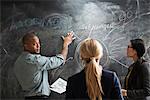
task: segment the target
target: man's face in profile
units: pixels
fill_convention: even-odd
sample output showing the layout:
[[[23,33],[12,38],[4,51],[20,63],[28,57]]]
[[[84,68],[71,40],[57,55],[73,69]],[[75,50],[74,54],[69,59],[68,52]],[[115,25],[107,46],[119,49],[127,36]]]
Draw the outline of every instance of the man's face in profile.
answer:
[[[31,38],[24,44],[25,49],[29,52],[32,53],[40,53],[40,42],[38,37],[37,36],[35,36]]]

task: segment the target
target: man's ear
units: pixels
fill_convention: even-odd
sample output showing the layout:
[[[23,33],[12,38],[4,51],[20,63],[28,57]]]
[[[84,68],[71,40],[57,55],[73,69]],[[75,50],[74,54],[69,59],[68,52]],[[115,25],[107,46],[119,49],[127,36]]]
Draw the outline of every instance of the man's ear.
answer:
[[[27,50],[28,49],[28,45],[27,44],[23,44],[24,49]]]

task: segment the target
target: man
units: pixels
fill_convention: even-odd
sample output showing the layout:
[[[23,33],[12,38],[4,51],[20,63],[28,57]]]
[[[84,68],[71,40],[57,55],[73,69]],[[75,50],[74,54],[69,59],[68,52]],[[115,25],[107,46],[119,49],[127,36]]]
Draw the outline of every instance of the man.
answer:
[[[73,37],[73,33],[68,33],[66,37],[63,37],[64,43],[63,42],[63,47],[61,53],[57,55],[52,57],[48,57],[40,55],[40,41],[38,37],[33,33],[27,33],[23,38],[22,40],[24,49],[24,51],[18,58],[15,63],[14,70],[16,77],[18,80],[22,88],[25,93],[25,99],[39,99],[48,98],[48,97],[50,94],[50,92],[48,80],[48,70],[59,67],[61,65],[64,63],[65,63],[68,51],[68,47],[70,43],[71,44],[74,38]]]

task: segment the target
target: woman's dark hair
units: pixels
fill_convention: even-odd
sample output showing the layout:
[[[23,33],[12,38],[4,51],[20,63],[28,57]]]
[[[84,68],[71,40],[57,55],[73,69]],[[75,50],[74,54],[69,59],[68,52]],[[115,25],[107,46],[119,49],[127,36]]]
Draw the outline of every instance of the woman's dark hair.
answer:
[[[146,50],[145,48],[144,41],[141,39],[132,39],[134,40],[130,40],[132,47],[132,48],[136,50],[138,58],[141,58],[144,54]]]

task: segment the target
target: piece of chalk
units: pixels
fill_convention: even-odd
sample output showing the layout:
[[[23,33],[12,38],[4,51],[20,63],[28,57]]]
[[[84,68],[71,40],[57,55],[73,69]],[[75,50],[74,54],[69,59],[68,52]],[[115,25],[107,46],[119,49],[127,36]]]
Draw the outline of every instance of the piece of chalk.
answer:
[[[75,36],[71,39],[75,40],[77,38]],[[71,31],[72,34],[75,35],[74,32],[75,31]]]
[[[66,62],[70,60],[73,60],[73,57],[69,57],[66,61]]]
[[[65,37],[63,36],[60,37],[64,40]]]

